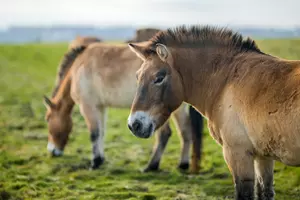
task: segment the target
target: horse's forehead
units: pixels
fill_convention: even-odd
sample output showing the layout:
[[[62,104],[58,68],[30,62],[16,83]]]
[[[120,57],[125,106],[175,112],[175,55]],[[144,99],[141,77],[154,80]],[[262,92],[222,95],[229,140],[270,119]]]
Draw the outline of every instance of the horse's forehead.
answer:
[[[145,66],[146,69],[150,71],[156,71],[160,69],[163,65],[162,61],[160,59],[156,58],[151,58],[153,59],[149,59],[149,61],[146,61]]]
[[[141,70],[140,73],[142,76],[140,76],[144,78],[153,76],[156,72],[157,70],[158,72],[158,67],[153,65],[154,64],[148,63],[150,64],[145,64]]]
[[[45,116],[47,120],[48,119],[51,117],[51,119],[57,118],[56,117],[58,113],[57,111],[50,108],[48,108]]]

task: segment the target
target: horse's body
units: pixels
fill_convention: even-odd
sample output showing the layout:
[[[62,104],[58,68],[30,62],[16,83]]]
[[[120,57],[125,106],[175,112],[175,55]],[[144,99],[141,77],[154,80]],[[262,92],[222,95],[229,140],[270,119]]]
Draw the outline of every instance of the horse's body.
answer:
[[[234,133],[240,134],[244,134],[249,141],[247,143],[252,151],[257,155],[274,159],[282,162],[285,164],[295,166],[300,165],[300,156],[295,155],[296,152],[300,152],[300,126],[297,119],[300,117],[300,61],[289,61],[267,55],[263,55],[255,53],[248,53],[248,55],[237,56],[233,62],[240,64],[234,77],[232,76],[229,84],[223,89],[224,93],[218,103],[222,106],[217,110],[211,111],[212,127],[219,127],[223,124],[224,128],[238,129],[237,127],[244,129],[239,131],[231,130],[232,134],[230,137],[235,137]],[[221,138],[218,142],[222,144],[224,139]],[[222,112],[227,116],[220,116]],[[229,121],[228,119],[234,119]]]
[[[234,178],[236,189],[236,199],[240,200],[249,199],[254,199],[254,183],[256,189],[256,193],[259,200],[269,200],[274,199],[273,182],[273,171],[274,159],[288,165],[295,166],[300,166],[300,126],[298,120],[300,116],[300,61],[293,61],[285,60],[265,54],[256,45],[254,41],[250,39],[244,40],[241,35],[225,29],[218,29],[207,27],[193,27],[189,29],[182,27],[175,30],[171,30],[161,33],[145,44],[129,44],[133,51],[145,61],[138,73],[138,77],[144,77],[138,80],[138,91],[147,90],[147,94],[142,96],[141,92],[138,92],[133,103],[128,123],[133,133],[140,137],[149,137],[152,132],[144,133],[148,126],[160,127],[170,112],[178,107],[183,101],[191,104],[207,118],[210,134],[222,146],[225,160]],[[133,128],[136,120],[140,120],[143,118],[139,128]],[[155,79],[156,86],[150,83]],[[159,106],[160,112],[154,112]],[[147,101],[140,101],[146,97]],[[160,96],[158,101],[156,94]]]
[[[70,114],[75,103],[79,105],[81,114],[84,116],[86,123],[91,134],[93,157],[92,167],[97,169],[104,159],[104,135],[106,122],[106,111],[108,107],[121,108],[130,108],[136,91],[136,82],[135,73],[140,67],[142,60],[136,57],[129,49],[126,45],[112,45],[101,43],[92,43],[85,47],[75,48],[69,52],[64,60],[66,64],[62,63],[64,67],[63,73],[59,76],[57,82],[58,84],[54,91],[52,100],[45,98],[49,108],[47,114],[49,130],[49,141],[48,146],[50,151],[54,154],[61,154],[65,146],[71,128],[66,129],[64,128],[71,126]],[[199,119],[199,114],[188,114],[196,111],[191,110],[189,113],[188,104],[183,104],[178,110],[174,112],[174,118],[182,139],[182,152],[179,167],[185,170],[189,165],[189,150],[193,137],[195,146],[193,151],[192,172],[196,172],[200,169],[198,165],[200,158],[201,138],[202,130],[193,130],[191,120],[195,119],[202,123]],[[158,170],[160,159],[171,134],[171,130],[168,122],[158,131],[158,135],[151,160],[145,170]],[[60,118],[65,124],[60,124]]]

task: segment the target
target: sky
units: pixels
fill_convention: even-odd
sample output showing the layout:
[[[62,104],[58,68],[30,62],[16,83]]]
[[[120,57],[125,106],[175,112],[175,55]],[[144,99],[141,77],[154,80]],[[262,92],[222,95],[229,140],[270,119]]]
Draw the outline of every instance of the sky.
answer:
[[[202,0],[0,0],[0,28],[5,28],[11,25],[59,25],[63,24],[78,25],[112,26],[121,25],[144,26],[173,26],[183,24],[209,24],[230,26],[235,25],[278,27],[289,27],[300,26],[300,14],[299,10],[300,4],[300,0]]]

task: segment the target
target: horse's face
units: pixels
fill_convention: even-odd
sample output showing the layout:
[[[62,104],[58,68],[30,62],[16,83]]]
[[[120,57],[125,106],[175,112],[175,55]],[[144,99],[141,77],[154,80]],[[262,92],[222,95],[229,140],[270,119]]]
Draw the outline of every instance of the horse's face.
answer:
[[[48,143],[47,147],[48,151],[53,155],[51,156],[61,156],[63,153],[64,148],[67,143],[70,134],[72,129],[72,119],[70,115],[68,114],[64,114],[64,112],[62,108],[62,106],[55,104],[49,99],[45,96],[45,102],[47,109],[46,118],[48,125]]]
[[[145,138],[149,137],[167,121],[172,112],[180,106],[183,100],[183,94],[182,81],[178,72],[173,68],[171,54],[167,60],[160,57],[159,53],[150,55],[144,55],[143,48],[137,46],[141,44],[130,44],[131,49],[139,55],[144,61],[137,73],[137,79],[138,89],[131,108],[131,112],[128,121],[128,126],[132,133],[138,137]],[[162,53],[159,49],[158,52]]]

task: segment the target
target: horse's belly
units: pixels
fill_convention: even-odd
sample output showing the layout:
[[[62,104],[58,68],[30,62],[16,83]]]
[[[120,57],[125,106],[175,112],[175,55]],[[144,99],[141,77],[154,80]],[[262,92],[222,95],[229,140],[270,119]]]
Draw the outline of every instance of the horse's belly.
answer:
[[[288,155],[285,155],[278,159],[275,159],[281,162],[286,165],[293,166],[300,166],[300,157],[298,153],[292,152],[287,152],[286,154]],[[297,152],[300,152],[300,148],[299,149],[298,147]]]
[[[269,157],[281,162],[287,165],[294,166],[299,166],[300,164],[300,143],[299,138],[295,138],[290,135],[285,133],[279,134],[279,132],[275,133],[266,135],[261,134],[259,138],[255,138],[253,142],[257,153],[261,156]]]
[[[300,146],[296,146],[292,144],[288,145],[287,143],[286,145],[282,147],[281,151],[279,151],[279,152],[274,159],[279,161],[287,165],[292,166],[300,166]]]

